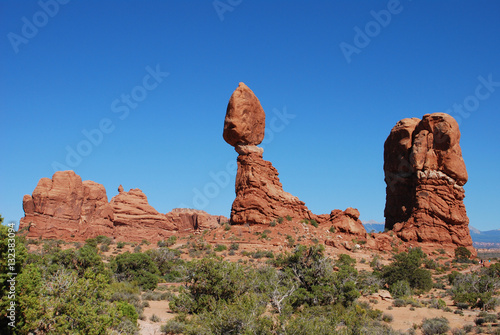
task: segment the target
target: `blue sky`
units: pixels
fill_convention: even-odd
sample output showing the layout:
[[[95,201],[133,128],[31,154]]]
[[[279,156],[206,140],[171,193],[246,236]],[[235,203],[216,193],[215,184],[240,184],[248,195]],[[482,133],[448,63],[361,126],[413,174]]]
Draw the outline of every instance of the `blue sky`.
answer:
[[[242,80],[255,92],[267,113],[267,130],[264,155],[278,170],[285,190],[299,197],[315,213],[329,213],[332,209],[359,208],[362,220],[384,221],[385,189],[383,166],[383,144],[394,124],[403,117],[421,117],[427,113],[448,111],[459,120],[462,135],[461,146],[469,175],[465,201],[471,225],[481,230],[500,229],[499,197],[500,51],[500,3],[496,1],[258,1],[241,0],[199,1],[10,1],[0,0],[0,87],[2,94],[0,101],[2,144],[0,148],[0,212],[8,222],[22,218],[22,195],[31,194],[40,178],[53,176],[54,168],[71,168],[84,179],[104,184],[110,200],[120,186],[142,189],[158,212],[167,212],[176,207],[193,207],[228,216],[234,196],[236,151],[221,138],[225,111],[231,93]]]

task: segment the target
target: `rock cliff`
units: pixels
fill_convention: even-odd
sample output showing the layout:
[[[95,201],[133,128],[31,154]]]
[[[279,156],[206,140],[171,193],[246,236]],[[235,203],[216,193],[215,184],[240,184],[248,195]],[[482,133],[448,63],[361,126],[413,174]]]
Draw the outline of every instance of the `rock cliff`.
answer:
[[[156,241],[164,239],[178,232],[192,232],[199,230],[216,228],[221,222],[228,221],[224,216],[213,216],[203,211],[187,209],[175,209],[171,212],[164,214],[158,212],[149,204],[146,195],[139,189],[135,189],[125,192],[122,186],[118,187],[119,193],[108,202],[106,191],[103,185],[90,181],[84,181],[72,171],[59,171],[54,174],[52,178],[41,178],[32,195],[25,195],[23,199],[23,207],[26,215],[20,220],[20,228],[28,230],[27,237],[31,238],[58,239],[80,241],[100,235],[109,236],[121,241],[140,241],[144,239],[151,241]]]
[[[403,240],[409,242],[423,242],[454,246],[465,246],[472,249],[472,242],[468,227],[469,222],[463,202],[465,195],[463,186],[467,181],[468,177],[460,146],[460,131],[457,123],[450,115],[443,113],[425,114],[422,120],[416,118],[400,120],[391,131],[384,145],[384,167],[386,186],[386,205],[385,209],[386,229],[392,230]]]

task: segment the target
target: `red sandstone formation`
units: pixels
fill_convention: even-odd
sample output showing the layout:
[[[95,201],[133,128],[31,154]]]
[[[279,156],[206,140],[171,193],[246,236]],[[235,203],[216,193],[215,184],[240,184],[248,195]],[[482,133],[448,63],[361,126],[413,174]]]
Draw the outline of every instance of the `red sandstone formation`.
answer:
[[[65,237],[74,237],[78,235],[86,236],[90,235],[111,234],[113,227],[113,209],[109,206],[104,186],[90,181],[82,182],[81,178],[72,171],[64,171],[55,173],[52,179],[42,177],[32,195],[25,195],[23,199],[23,206],[26,216],[20,220],[20,228],[29,227],[29,237],[36,237],[40,236],[44,238],[59,239]]]
[[[278,176],[278,172],[269,161],[262,160],[263,149],[257,146],[264,139],[265,113],[259,101],[252,91],[241,82],[229,100],[225,119],[223,137],[230,145],[234,146],[239,155],[237,159],[238,167],[236,179],[236,197],[232,206],[230,219],[232,224],[266,224],[278,218],[289,216],[297,220],[315,220],[320,224],[334,225],[340,233],[366,237],[366,232],[359,218],[359,212],[351,208],[344,212],[339,210],[333,211],[331,215],[316,215],[310,212],[303,202],[296,197],[284,191]]]
[[[409,242],[424,242],[452,246],[466,246],[472,250],[472,242],[468,227],[469,222],[463,202],[464,196],[463,186],[467,181],[467,173],[459,145],[460,133],[457,122],[450,116],[444,113],[425,114],[423,119],[404,119],[398,122],[389,135],[384,146],[384,169],[387,186],[385,215],[386,219],[386,228],[392,230],[403,240]]]
[[[284,191],[278,177],[278,173],[271,163],[262,159],[263,149],[257,146],[264,139],[265,113],[257,97],[244,83],[240,83],[238,87],[233,93],[228,103],[224,126],[223,136],[227,143],[234,146],[239,155],[237,160],[238,168],[236,179],[236,198],[232,205],[231,224],[257,224],[268,223],[280,217],[291,216],[296,219],[310,219],[314,216],[299,199]]]
[[[243,83],[239,83],[238,87],[233,93],[228,104],[225,119],[223,137],[227,143],[233,146],[238,144],[257,145],[261,143],[264,138],[265,124],[265,113],[258,99],[250,88]]]
[[[175,209],[171,212],[164,214],[158,212],[148,204],[147,198],[141,190],[133,189],[126,193],[120,185],[118,194],[108,203],[106,192],[103,185],[90,181],[84,181],[72,171],[61,171],[55,173],[52,179],[42,177],[32,195],[25,195],[23,201],[25,216],[20,222],[20,229],[24,228],[28,229],[27,237],[32,238],[60,239],[80,241],[100,235],[105,235],[124,241],[140,241],[144,239],[154,241],[165,239],[178,231],[191,231],[216,228],[221,222],[228,221],[222,216],[212,216],[203,211],[184,209]]]

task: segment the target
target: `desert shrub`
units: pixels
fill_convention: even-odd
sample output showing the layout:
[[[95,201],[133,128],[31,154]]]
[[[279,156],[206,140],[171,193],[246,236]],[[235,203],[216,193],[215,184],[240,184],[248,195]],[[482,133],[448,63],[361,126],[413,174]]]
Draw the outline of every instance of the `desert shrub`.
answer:
[[[181,258],[180,260],[181,251],[167,248],[163,248],[153,249],[147,251],[146,253],[156,265],[161,275],[167,280],[167,278],[171,282],[178,278],[182,276],[182,266],[184,262]]]
[[[333,265],[331,260],[324,256],[324,246],[320,245],[314,245],[310,247],[299,245],[296,249],[293,254],[289,254],[279,255],[275,263],[279,267],[283,268],[283,271],[297,282],[298,286],[292,297],[292,305],[296,307],[306,303],[311,306],[338,303],[348,306],[360,296],[359,289],[357,285],[358,272],[355,268],[344,263],[339,266],[339,271],[333,271]],[[346,263],[350,263],[346,258]]]
[[[465,335],[466,333],[467,332],[463,329],[453,328],[451,331],[452,335]]]
[[[96,242],[99,244],[110,245],[112,242],[112,238],[102,235],[98,235],[100,236],[95,237]]]
[[[438,263],[433,260],[429,258],[428,258],[423,261],[424,265],[425,268],[428,269],[434,270],[438,269],[439,265]]]
[[[112,262],[111,266],[118,281],[134,281],[145,290],[152,290],[156,288],[158,281],[159,270],[148,254],[142,253],[131,253],[127,252],[117,256]]]
[[[42,273],[31,263],[18,277],[18,285],[20,289],[18,305],[22,313],[20,313],[21,319],[16,323],[18,332],[23,334],[32,333],[83,334],[106,334],[108,329],[117,327],[124,316],[115,303],[110,302],[111,291],[108,278],[101,274],[95,273],[89,268],[80,278],[76,271],[63,268],[52,274]]]
[[[446,302],[441,299],[432,299],[429,304],[429,307],[432,308],[438,309],[442,309],[446,308]]]
[[[409,283],[405,280],[401,280],[392,284],[389,289],[390,292],[393,297],[396,298],[408,297],[412,295],[412,291]]]
[[[498,278],[491,277],[486,274],[471,273],[457,274],[453,280],[453,284],[450,292],[455,303],[466,303],[470,306],[486,309],[491,309],[495,307],[498,302],[494,296],[500,286],[500,282]]]
[[[483,325],[486,321],[484,317],[477,317],[474,319],[474,323],[478,326],[479,326]]]
[[[225,222],[224,229],[226,231],[232,230],[231,229],[231,225],[227,222],[226,224]]]
[[[288,215],[285,217],[287,221],[292,221],[293,218],[289,215]]]
[[[364,271],[363,270],[359,272],[358,281],[358,286],[363,293],[363,294],[366,293],[371,294],[379,291],[383,286],[383,281],[377,275],[372,272]]]
[[[2,224],[0,224],[0,298],[0,308],[2,312],[0,315],[0,332],[7,334],[10,330],[8,324],[10,321],[7,317],[7,308],[9,308],[11,299],[7,298],[10,294],[10,282],[8,282],[11,278],[8,274],[9,272],[20,274],[25,266],[24,264],[28,257],[27,249],[21,241],[19,237],[15,234],[13,225],[6,226]],[[8,254],[15,254],[15,258],[10,258]],[[20,285],[18,282],[15,289],[20,290]],[[0,223],[4,220],[3,219],[0,214]]]
[[[240,243],[233,243],[231,244],[229,249],[232,250],[238,250],[240,245],[238,244]]]
[[[134,306],[129,303],[125,301],[118,301],[117,304],[118,309],[123,317],[127,318],[128,319],[134,323],[136,323],[137,320],[139,316]]]
[[[99,248],[101,252],[105,252],[109,251],[110,247],[109,249],[109,245],[103,244],[102,246],[101,244]]]
[[[283,223],[284,219],[283,217],[279,217],[277,220],[278,223],[281,224]]]
[[[219,252],[227,250],[227,246],[225,245],[217,244],[215,248],[214,247],[214,251]]]
[[[153,314],[152,316],[151,314],[150,321],[154,322],[154,323],[162,321],[160,320],[162,319],[155,314]]]
[[[382,321],[387,322],[389,323],[393,321],[393,316],[391,314],[387,314],[385,312],[382,316]]]
[[[381,275],[389,286],[399,281],[407,280],[411,288],[423,291],[429,291],[433,285],[432,279],[430,271],[421,268],[422,261],[426,256],[420,248],[413,248],[407,252],[403,252],[395,255],[395,260],[389,265],[382,268]]]
[[[312,219],[313,220],[310,220],[311,225],[317,228],[318,226],[318,222],[316,220]]]
[[[173,235],[169,237],[166,241],[166,246],[169,247],[174,245],[177,241],[177,236]]]
[[[174,297],[170,303],[170,308],[174,311],[196,313],[213,309],[216,302],[221,301],[229,303],[251,289],[250,285],[248,281],[243,279],[249,277],[243,266],[237,263],[233,263],[221,260],[220,258],[213,257],[194,261],[188,264],[186,285],[187,289],[183,290],[178,296]]]
[[[446,318],[442,317],[438,317],[438,318],[427,319],[423,319],[421,329],[423,334],[426,335],[443,334],[449,331],[450,327],[449,326],[449,322]]]
[[[468,333],[472,332],[473,328],[473,326],[474,325],[468,324],[463,326],[463,330],[467,333]]]
[[[244,294],[235,298],[231,304],[227,304],[222,301],[217,301],[211,310],[205,310],[193,317],[186,326],[183,334],[189,335],[208,334],[267,334],[274,324],[269,317],[261,316],[265,309],[265,305],[257,295],[253,294]]]
[[[405,300],[403,299],[396,299],[394,300],[392,305],[395,307],[405,307],[407,304]]]
[[[182,322],[175,320],[169,320],[166,324],[162,325],[160,329],[161,331],[162,332],[168,335],[180,334],[185,332],[186,326],[184,322]]]
[[[140,253],[141,251],[141,245],[138,245],[134,247],[134,253]]]
[[[467,247],[460,246],[455,249],[455,258],[460,261],[467,260],[472,256],[471,251],[466,248]]]
[[[372,269],[377,271],[382,269],[382,263],[379,255],[374,255],[372,259],[369,264]]]
[[[497,321],[497,315],[493,314],[486,314],[484,317],[486,323],[493,323]]]
[[[348,255],[346,254],[340,254],[336,263],[339,266],[345,265],[346,266],[353,266],[356,264],[356,260]]]
[[[125,246],[125,242],[118,242],[117,244],[117,248],[120,249],[121,249]]]
[[[277,226],[276,225],[276,220],[275,222],[274,220],[270,222],[270,226],[273,227]]]
[[[336,228],[333,226],[332,225],[329,229],[329,232],[334,233],[336,232]]]

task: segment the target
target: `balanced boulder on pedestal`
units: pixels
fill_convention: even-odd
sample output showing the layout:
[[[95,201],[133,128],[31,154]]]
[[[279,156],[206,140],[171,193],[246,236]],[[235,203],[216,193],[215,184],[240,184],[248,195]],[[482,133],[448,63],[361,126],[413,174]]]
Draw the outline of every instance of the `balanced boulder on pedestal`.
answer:
[[[263,148],[257,147],[264,139],[265,119],[265,113],[257,97],[244,83],[240,83],[232,95],[228,103],[224,125],[223,137],[227,143],[234,146],[239,155],[237,160],[238,168],[236,179],[236,197],[232,206],[230,219],[232,224],[259,224],[268,223],[280,217],[290,216],[297,219],[310,219],[315,217],[298,198],[284,191],[278,177],[278,172],[269,161],[262,160]]]

